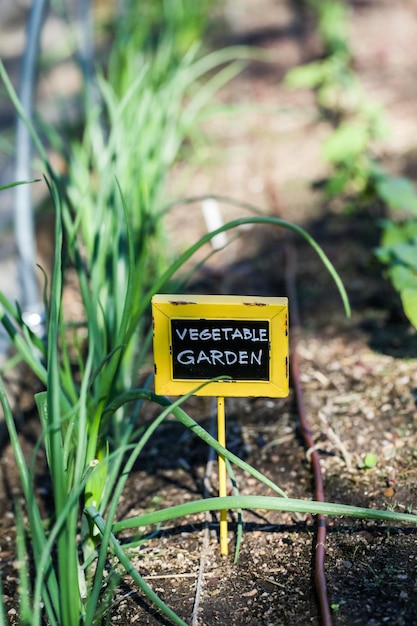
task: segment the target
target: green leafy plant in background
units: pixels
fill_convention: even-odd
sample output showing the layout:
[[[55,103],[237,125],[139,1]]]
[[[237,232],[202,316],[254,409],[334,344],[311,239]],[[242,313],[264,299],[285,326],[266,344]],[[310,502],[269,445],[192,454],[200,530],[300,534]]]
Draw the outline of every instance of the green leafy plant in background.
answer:
[[[407,178],[395,176],[381,167],[375,155],[375,144],[386,136],[388,131],[384,122],[382,108],[368,99],[353,68],[349,42],[349,12],[347,3],[342,0],[307,0],[307,4],[313,12],[317,21],[317,30],[322,42],[323,58],[290,70],[286,77],[287,85],[296,88],[309,88],[315,91],[319,112],[332,126],[332,131],[324,143],[322,149],[323,157],[330,166],[330,174],[324,185],[325,192],[330,198],[341,197],[350,211],[363,210],[377,202],[385,208],[387,218],[378,222],[375,227],[382,229],[381,244],[375,252],[376,256],[386,267],[386,274],[400,295],[404,312],[413,326],[417,329],[417,193],[412,182]]]
[[[107,27],[111,34],[113,44],[109,61],[110,80],[119,94],[129,83],[132,63],[137,65],[143,54],[157,55],[156,69],[161,69],[162,75],[168,69],[173,70],[182,60],[192,47],[204,45],[206,28],[210,22],[209,15],[219,0],[202,0],[197,3],[192,0],[126,0],[119,16],[112,17]]]
[[[376,251],[377,258],[388,267],[386,272],[394,287],[400,295],[403,308],[405,314],[413,326],[417,329],[417,218],[410,218],[402,221],[386,220],[382,223],[383,233],[380,246]]]
[[[349,13],[346,3],[342,0],[307,0],[307,4],[315,17],[317,24],[317,30],[322,43],[323,55],[319,60],[289,70],[285,78],[286,83],[289,87],[314,89],[319,114],[331,124],[332,130],[324,142],[322,148],[323,159],[331,166],[331,174],[325,182],[325,191],[331,197],[343,194],[356,198],[361,194],[366,194],[372,182],[373,171],[370,150],[375,141],[384,137],[386,131],[380,108],[368,100],[363,90],[358,77],[352,66],[352,57],[349,45]]]

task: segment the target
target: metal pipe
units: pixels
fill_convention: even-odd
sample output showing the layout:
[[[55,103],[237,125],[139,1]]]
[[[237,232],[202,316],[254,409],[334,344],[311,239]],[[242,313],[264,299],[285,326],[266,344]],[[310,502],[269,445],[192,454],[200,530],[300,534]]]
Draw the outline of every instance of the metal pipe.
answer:
[[[41,334],[43,325],[43,307],[40,299],[35,270],[36,256],[35,233],[32,198],[30,185],[20,185],[15,190],[14,231],[18,258],[20,298],[24,319],[34,332]],[[36,68],[40,44],[40,37],[48,3],[48,0],[34,0],[30,12],[28,23],[25,49],[22,61],[22,68],[19,95],[24,112],[30,121],[33,116],[33,105],[36,82]],[[28,129],[22,119],[18,116],[16,131],[16,147],[15,180],[29,180],[31,172],[32,143]]]

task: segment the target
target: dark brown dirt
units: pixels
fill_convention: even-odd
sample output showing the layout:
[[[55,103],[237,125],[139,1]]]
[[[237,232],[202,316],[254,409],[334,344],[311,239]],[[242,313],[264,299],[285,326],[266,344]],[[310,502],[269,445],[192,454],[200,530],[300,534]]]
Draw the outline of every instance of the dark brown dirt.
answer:
[[[303,241],[292,239],[297,251],[297,273],[302,327],[299,347],[305,401],[325,480],[325,494],[328,501],[377,508],[416,512],[417,508],[417,336],[402,314],[398,297],[384,280],[371,252],[379,240],[375,214],[346,214],[337,206],[326,204],[310,185],[327,173],[319,154],[320,142],[330,129],[315,118],[312,94],[288,92],[279,82],[287,67],[307,59],[318,45],[292,3],[266,1],[229,3],[234,22],[230,40],[253,40],[276,51],[277,62],[265,71],[256,63],[221,94],[224,101],[257,101],[260,105],[232,121],[218,117],[207,125],[214,138],[208,147],[210,158],[187,179],[187,195],[216,192],[253,202],[271,213],[299,222],[316,237],[340,273],[350,296],[353,312],[351,320],[344,318],[339,294],[313,252]],[[201,516],[164,525],[134,555],[135,564],[151,586],[185,621],[195,626],[229,625],[298,626],[321,623],[314,585],[315,524],[311,516],[259,511],[243,513],[244,535],[238,562],[219,556],[217,516]],[[417,623],[417,528],[333,517],[329,522],[326,555],[326,576],[334,626],[409,626]],[[398,171],[413,172],[411,155],[415,153],[414,100],[417,88],[415,43],[417,30],[414,2],[353,2],[352,7],[352,42],[356,65],[371,97],[384,104],[393,133],[383,150],[383,159]],[[287,400],[232,399],[226,404],[228,448],[258,468],[293,497],[313,498],[311,466],[298,430],[298,420],[292,392]],[[153,437],[128,483],[119,510],[120,518],[202,497],[205,479],[211,496],[217,493],[216,469],[206,447],[171,419]],[[210,260],[188,287],[191,291],[285,296],[283,234],[259,227],[243,230],[240,238]],[[18,490],[10,449],[5,445],[1,459],[3,492],[0,504],[0,562],[11,624],[17,621],[13,600],[16,578],[13,562],[14,521],[9,497]],[[148,625],[168,624],[127,578],[118,591],[110,623]],[[180,250],[205,231],[198,204],[173,210],[167,225]],[[186,405],[189,413],[210,430],[215,430],[215,408],[210,400],[194,398]],[[242,494],[270,494],[265,487],[237,469],[238,486]],[[20,429],[28,451],[36,438],[36,419],[28,414]],[[221,205],[224,220],[243,215],[243,210]],[[236,535],[236,517],[231,513],[229,533],[232,554]],[[368,452],[378,455],[377,466],[367,469],[363,461]],[[173,191],[183,193],[182,178],[176,171],[172,181]],[[42,494],[49,487],[40,484]]]

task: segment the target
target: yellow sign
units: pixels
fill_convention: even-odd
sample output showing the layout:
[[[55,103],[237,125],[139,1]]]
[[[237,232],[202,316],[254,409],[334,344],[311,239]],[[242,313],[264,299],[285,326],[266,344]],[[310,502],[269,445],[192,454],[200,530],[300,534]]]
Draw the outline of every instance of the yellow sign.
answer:
[[[195,393],[202,396],[233,397],[259,396],[268,397],[284,397],[288,395],[289,384],[288,373],[288,298],[266,297],[187,295],[155,295],[152,300],[154,342],[155,390],[160,395],[182,395],[189,392],[202,383],[223,375],[228,380],[211,382]]]

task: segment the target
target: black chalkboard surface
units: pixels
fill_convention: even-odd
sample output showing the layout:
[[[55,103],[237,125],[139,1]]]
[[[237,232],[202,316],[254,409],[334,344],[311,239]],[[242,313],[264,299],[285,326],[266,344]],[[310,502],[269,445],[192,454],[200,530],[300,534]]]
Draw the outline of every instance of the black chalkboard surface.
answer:
[[[230,376],[233,380],[268,381],[270,374],[270,351],[269,320],[247,320],[179,319],[171,318],[171,341],[172,379],[197,380],[205,380],[220,376]]]

